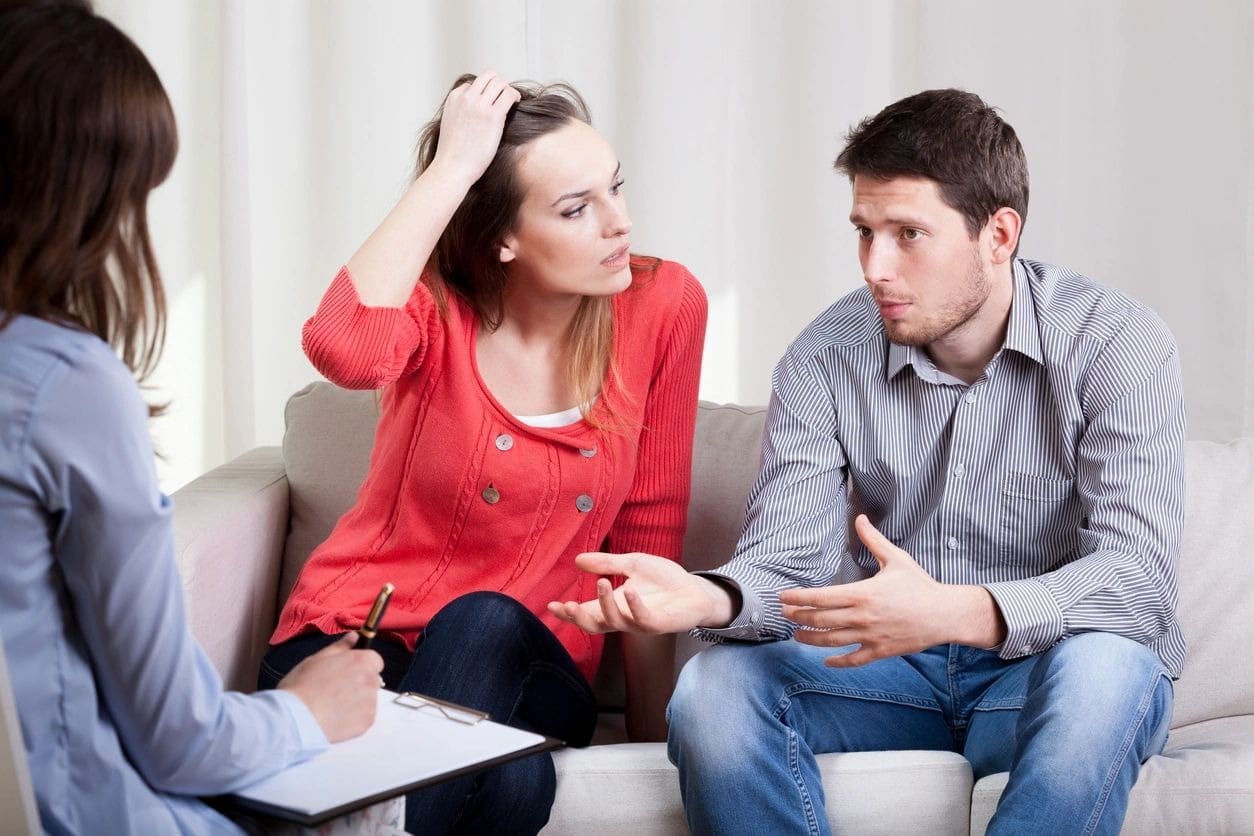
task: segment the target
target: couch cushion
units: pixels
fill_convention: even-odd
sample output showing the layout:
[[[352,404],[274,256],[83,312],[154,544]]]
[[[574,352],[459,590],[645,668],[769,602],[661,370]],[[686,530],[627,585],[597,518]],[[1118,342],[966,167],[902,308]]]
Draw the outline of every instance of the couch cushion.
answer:
[[[1189,646],[1184,669],[1176,688],[1174,727],[1218,717],[1254,714],[1254,666],[1239,648],[1254,632],[1254,503],[1254,439],[1244,439],[1224,444],[1194,440],[1187,443],[1186,504],[1184,539],[1181,559],[1179,617]]]
[[[731,555],[741,532],[748,493],[760,467],[761,441],[766,412],[765,407],[748,407],[731,404],[720,405],[702,402],[699,409],[693,456],[693,481],[682,561],[689,570],[712,569],[724,563]],[[675,675],[692,656],[708,645],[687,635],[677,637]]]
[[[1169,836],[1198,833],[1231,834],[1252,832],[1254,821],[1254,715],[1213,720],[1173,730],[1163,753],[1146,762],[1131,795],[1123,833]],[[977,782],[972,795],[971,836],[984,834],[1006,784],[1008,773],[997,773]]]
[[[967,834],[969,820],[968,805],[972,783],[970,765],[959,755],[947,752],[902,751],[818,755],[829,819],[835,832],[892,835],[907,833]],[[554,754],[557,776],[557,793],[549,824],[542,832],[548,836],[604,832],[609,821],[613,832],[657,836],[686,834],[676,769],[667,760],[665,744],[650,743],[562,750]]]
[[[326,538],[341,515],[351,507],[367,471],[378,417],[378,404],[375,391],[347,391],[327,382],[317,382],[304,387],[289,399],[285,411],[284,459],[290,490],[291,517],[279,587],[279,603],[285,602],[299,572],[312,550]]]

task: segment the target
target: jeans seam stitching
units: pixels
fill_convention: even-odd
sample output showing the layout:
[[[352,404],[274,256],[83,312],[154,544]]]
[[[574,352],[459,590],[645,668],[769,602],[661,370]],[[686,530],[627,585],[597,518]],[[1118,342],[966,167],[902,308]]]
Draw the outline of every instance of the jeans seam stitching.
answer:
[[[1159,673],[1154,678],[1144,694],[1136,712],[1134,721],[1130,723],[1121,745],[1118,756],[1108,771],[1102,790],[1094,810],[1084,830],[1084,835],[1088,836],[1096,831],[1097,824],[1105,810],[1112,789],[1118,773],[1117,765],[1124,761],[1131,746],[1137,730],[1143,725],[1150,705],[1156,692],[1163,674]]]
[[[787,738],[789,767],[801,798],[802,806],[809,832],[814,836],[821,834],[811,797],[800,769],[799,744],[799,737],[795,731],[783,721],[783,717],[791,703],[787,694],[777,705],[775,713],[776,720],[783,725]]]
[[[919,708],[927,710],[940,711],[939,706],[932,702],[910,698],[888,692],[878,691],[871,691],[864,689],[851,689],[827,685],[796,683],[786,687],[785,692],[786,697],[791,697],[804,692],[811,692],[878,702],[885,702]]]

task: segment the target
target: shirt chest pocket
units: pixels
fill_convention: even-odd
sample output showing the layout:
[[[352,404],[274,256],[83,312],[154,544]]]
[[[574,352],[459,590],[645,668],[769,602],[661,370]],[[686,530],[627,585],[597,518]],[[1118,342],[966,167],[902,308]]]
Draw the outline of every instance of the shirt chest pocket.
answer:
[[[1080,508],[1075,496],[1074,481],[1068,478],[1048,478],[1020,472],[1011,472],[1003,479],[999,496],[1001,518],[998,557],[1002,562],[1022,565],[1032,573],[1043,571],[1073,551],[1077,542]]]

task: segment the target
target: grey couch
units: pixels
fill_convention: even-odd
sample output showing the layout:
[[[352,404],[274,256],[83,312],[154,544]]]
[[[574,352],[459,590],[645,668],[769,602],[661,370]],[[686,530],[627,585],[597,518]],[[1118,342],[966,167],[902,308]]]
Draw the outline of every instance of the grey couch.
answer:
[[[352,501],[366,469],[378,409],[372,392],[349,392],[318,382],[296,393],[287,404],[284,447],[256,449],[190,483],[174,495],[177,556],[184,577],[192,626],[230,687],[249,690],[281,601],[305,558]],[[1166,752],[1147,763],[1132,796],[1124,832],[1134,834],[1254,833],[1254,666],[1249,643],[1254,632],[1254,439],[1226,444],[1188,443],[1188,491],[1180,611],[1191,649],[1183,678],[1177,683],[1175,717]],[[974,782],[968,762],[956,753],[919,751],[820,755],[829,815],[837,832],[860,834],[982,834],[1006,780],[1002,774]],[[664,744],[623,743],[619,658],[610,650],[595,685],[606,710],[594,746],[557,752],[558,794],[547,834],[668,834],[685,832],[675,770],[667,761]],[[739,531],[746,494],[757,467],[764,409],[703,403],[699,413],[693,468],[693,489],[684,561],[689,568],[709,568],[726,558]],[[700,645],[681,636],[676,671],[656,671],[669,680]]]

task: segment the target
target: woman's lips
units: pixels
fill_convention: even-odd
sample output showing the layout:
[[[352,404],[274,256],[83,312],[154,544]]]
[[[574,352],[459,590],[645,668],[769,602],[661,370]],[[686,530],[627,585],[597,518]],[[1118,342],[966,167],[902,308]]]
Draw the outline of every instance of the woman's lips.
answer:
[[[613,269],[618,269],[626,265],[629,260],[629,245],[624,245],[612,253],[601,262],[603,265]]]

